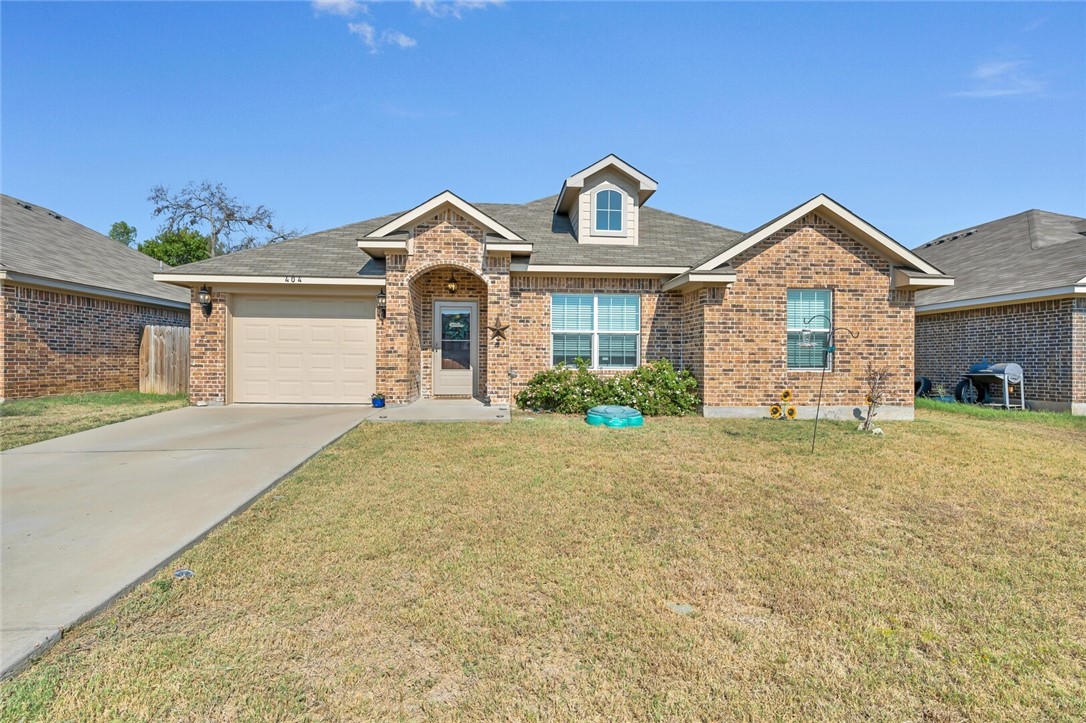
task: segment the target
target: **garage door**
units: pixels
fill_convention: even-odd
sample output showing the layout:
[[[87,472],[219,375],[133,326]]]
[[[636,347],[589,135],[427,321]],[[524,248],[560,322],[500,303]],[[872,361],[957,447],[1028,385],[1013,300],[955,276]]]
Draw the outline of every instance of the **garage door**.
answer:
[[[235,297],[232,301],[231,362],[232,398],[234,402],[297,403],[368,403],[375,388],[375,301],[371,299],[339,299],[260,297]]]

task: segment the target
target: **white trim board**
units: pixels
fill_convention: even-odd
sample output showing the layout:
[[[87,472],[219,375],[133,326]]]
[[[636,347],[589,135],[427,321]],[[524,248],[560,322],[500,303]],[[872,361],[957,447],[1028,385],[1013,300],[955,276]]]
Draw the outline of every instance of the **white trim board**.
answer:
[[[0,279],[15,284],[37,287],[50,290],[63,291],[110,300],[119,300],[137,304],[186,310],[190,309],[190,303],[186,302],[171,300],[158,297],[103,288],[78,283],[52,279],[3,270],[0,270]]]
[[[673,277],[662,285],[662,291],[681,290],[685,291],[694,290],[703,286],[723,286],[735,283],[738,276],[734,273],[729,274],[711,273],[699,273],[692,271]]]
[[[522,262],[512,262],[509,271],[516,273],[571,275],[588,275],[611,276],[615,275],[632,276],[674,276],[687,271],[689,267],[635,266],[605,266],[583,265],[541,265]]]
[[[187,287],[192,284],[249,284],[280,285],[292,288],[330,286],[350,286],[383,287],[386,282],[384,277],[317,277],[295,276],[256,276],[234,275],[184,274],[164,274],[154,274],[154,280]]]
[[[946,276],[940,270],[929,264],[912,252],[824,194],[820,194],[772,222],[741,242],[727,249],[699,266],[695,270],[704,271],[711,270],[725,263],[799,219],[808,214],[818,212],[831,222],[850,233],[867,238],[886,255],[895,260],[915,268],[927,274]]]
[[[916,305],[916,311],[918,315],[937,313],[942,311],[961,310],[1018,303],[1025,303],[1031,301],[1086,295],[1086,286],[1077,285],[997,295],[930,304]]]
[[[446,190],[426,201],[366,235],[366,239],[380,238],[414,225],[423,220],[447,203],[462,215],[481,227],[508,241],[524,242],[524,239],[483,212],[450,191]]]

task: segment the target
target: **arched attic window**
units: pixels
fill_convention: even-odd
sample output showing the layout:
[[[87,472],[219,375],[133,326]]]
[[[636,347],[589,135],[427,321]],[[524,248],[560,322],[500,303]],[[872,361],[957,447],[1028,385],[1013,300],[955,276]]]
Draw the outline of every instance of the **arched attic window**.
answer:
[[[618,191],[610,189],[603,189],[595,193],[595,220],[594,227],[596,231],[619,232],[623,231],[624,196]]]

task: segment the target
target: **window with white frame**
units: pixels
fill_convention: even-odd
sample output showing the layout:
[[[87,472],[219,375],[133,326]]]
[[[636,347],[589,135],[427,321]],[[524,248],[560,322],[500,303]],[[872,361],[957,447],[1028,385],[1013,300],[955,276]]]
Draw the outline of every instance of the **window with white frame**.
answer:
[[[623,196],[619,191],[608,189],[595,192],[595,230],[609,232],[621,232],[623,228]]]
[[[828,369],[828,356],[826,351],[829,345],[832,326],[832,295],[829,289],[788,289],[787,294],[787,364],[789,370],[823,369],[825,365]]]
[[[604,369],[637,367],[639,363],[640,335],[640,300],[638,295],[597,294],[553,294],[551,301],[552,363],[576,364],[578,358],[583,359],[592,368]]]

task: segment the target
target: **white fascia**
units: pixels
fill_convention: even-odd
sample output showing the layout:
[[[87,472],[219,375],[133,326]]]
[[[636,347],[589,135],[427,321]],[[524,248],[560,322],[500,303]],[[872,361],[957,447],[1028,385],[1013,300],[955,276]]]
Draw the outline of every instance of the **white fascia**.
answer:
[[[145,305],[182,309],[189,309],[189,303],[147,295],[103,288],[84,284],[40,277],[0,269],[0,280],[8,281],[14,283],[60,291],[65,291],[83,295],[112,300],[118,300]]]
[[[954,285],[954,278],[946,275],[938,276],[933,276],[929,275],[919,276],[909,275],[904,269],[894,268],[894,288],[904,290],[917,290],[933,288],[948,287]]]
[[[664,283],[662,287],[663,291],[679,290],[684,291],[694,290],[703,286],[725,286],[735,283],[737,279],[737,274],[701,273],[691,271],[675,277]]]
[[[396,240],[386,239],[364,239],[357,242],[358,248],[374,258],[382,258],[390,252],[398,252],[407,253],[409,249],[409,240],[405,239]]]
[[[929,314],[945,311],[966,309],[1057,298],[1077,296],[1086,296],[1086,285],[1076,285],[1039,290],[1013,293],[930,304],[916,306],[916,314]],[[1084,278],[1081,283],[1086,283]]]
[[[386,282],[384,277],[317,277],[295,276],[253,276],[231,275],[181,274],[154,274],[154,280],[181,286],[188,286],[192,284],[219,284],[280,285],[293,288],[305,286],[330,287],[355,286],[372,287],[384,287]]]
[[[864,238],[892,259],[928,274],[943,276],[942,272],[906,248],[824,194],[820,194],[766,226],[740,243],[726,250],[699,266],[697,270],[711,270],[723,264],[809,213],[819,212],[832,222],[849,232]]]
[[[542,265],[523,262],[512,262],[510,266],[510,271],[519,273],[538,274],[573,275],[624,276],[665,276],[669,277],[687,271],[689,267],[635,266],[556,265]]]
[[[403,214],[368,234],[366,238],[380,238],[412,226],[429,216],[444,204],[448,204],[457,209],[459,213],[479,226],[509,241],[524,242],[521,237],[480,210],[476,208],[450,191],[446,190]]]

